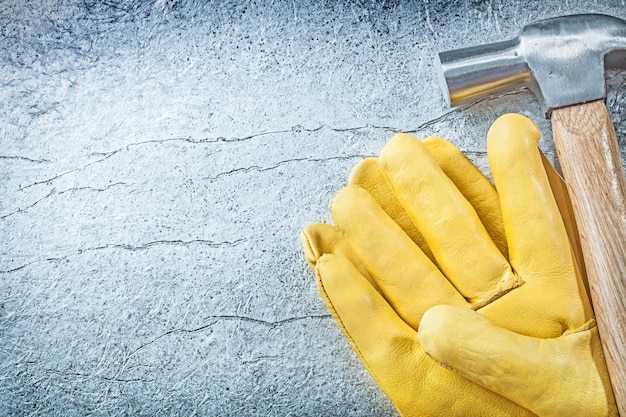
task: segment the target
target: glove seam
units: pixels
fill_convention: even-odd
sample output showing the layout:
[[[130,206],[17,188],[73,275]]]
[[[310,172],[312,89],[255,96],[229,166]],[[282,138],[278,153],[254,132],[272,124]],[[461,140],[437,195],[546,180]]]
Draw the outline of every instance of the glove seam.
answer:
[[[490,304],[507,294],[513,290],[525,284],[525,281],[518,275],[513,271],[513,275],[517,278],[506,288],[502,289],[483,301],[480,301],[472,305],[472,310],[477,311]]]
[[[582,325],[576,328],[567,330],[561,335],[564,336],[569,335],[585,331],[590,330],[598,326],[595,320],[596,319],[590,319]]]

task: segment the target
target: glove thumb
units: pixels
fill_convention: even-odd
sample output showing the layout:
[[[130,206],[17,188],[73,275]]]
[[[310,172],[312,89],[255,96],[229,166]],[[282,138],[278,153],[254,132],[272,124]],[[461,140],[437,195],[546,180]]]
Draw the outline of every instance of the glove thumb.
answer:
[[[418,333],[420,343],[427,354],[441,365],[459,373],[472,381],[513,401],[540,416],[598,416],[617,415],[605,365],[596,363],[603,360],[597,329],[593,320],[582,328],[557,338],[543,339],[522,335],[503,329],[469,308],[449,305],[438,305],[428,310],[421,320]]]

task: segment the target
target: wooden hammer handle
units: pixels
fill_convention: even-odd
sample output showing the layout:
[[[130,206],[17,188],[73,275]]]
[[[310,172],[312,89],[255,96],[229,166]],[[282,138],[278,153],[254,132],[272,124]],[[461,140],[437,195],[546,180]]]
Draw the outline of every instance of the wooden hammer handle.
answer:
[[[602,100],[554,110],[551,116],[555,143],[561,167],[566,181],[579,231],[592,302],[613,389],[620,414],[626,417],[626,185],[615,131],[605,105]]]

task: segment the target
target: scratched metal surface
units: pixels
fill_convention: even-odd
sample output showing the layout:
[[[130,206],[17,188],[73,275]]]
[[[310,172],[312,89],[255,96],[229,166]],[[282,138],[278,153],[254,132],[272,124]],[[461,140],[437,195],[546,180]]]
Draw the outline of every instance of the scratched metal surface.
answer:
[[[488,173],[483,139],[488,126],[501,113],[518,110],[536,121],[545,135],[541,147],[554,158],[549,127],[533,97],[525,91],[477,103],[461,111],[446,109],[431,65],[436,51],[513,37],[526,22],[572,12],[605,12],[626,18],[624,1],[553,0],[532,1],[240,2],[40,1],[26,2],[0,1],[0,306],[0,415],[101,415],[390,416],[396,412],[361,366],[325,309],[299,248],[299,231],[310,221],[330,221],[327,205],[332,195],[344,184],[351,166],[366,156],[375,155],[396,131],[409,131],[420,137],[435,133],[451,139]],[[626,119],[624,77],[614,73],[608,103],[624,150]]]

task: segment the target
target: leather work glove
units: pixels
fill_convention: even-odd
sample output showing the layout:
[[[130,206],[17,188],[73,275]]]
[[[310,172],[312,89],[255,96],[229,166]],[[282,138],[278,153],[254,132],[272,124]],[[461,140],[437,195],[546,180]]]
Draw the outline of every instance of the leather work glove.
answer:
[[[362,363],[403,416],[616,416],[617,414],[588,294],[565,225],[554,195],[560,186],[551,167],[545,166],[537,146],[539,132],[531,121],[520,115],[507,114],[498,119],[488,131],[488,157],[497,190],[453,145],[435,136],[421,141],[403,133],[393,137],[378,157],[365,160],[353,170],[348,185],[331,200],[331,211],[335,225],[308,224],[301,236],[307,260],[315,272],[321,296]]]

